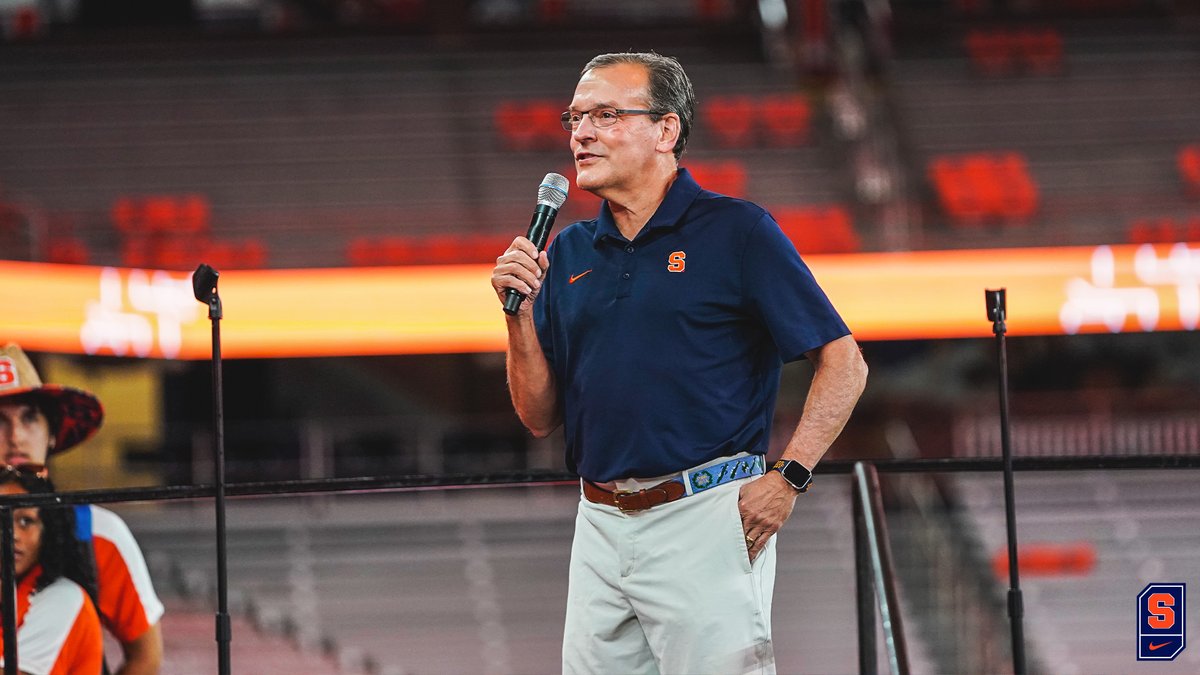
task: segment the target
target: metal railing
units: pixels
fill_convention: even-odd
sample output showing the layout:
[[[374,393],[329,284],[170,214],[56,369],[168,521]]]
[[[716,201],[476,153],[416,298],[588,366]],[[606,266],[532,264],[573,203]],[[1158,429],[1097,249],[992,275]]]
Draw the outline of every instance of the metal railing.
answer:
[[[895,675],[909,675],[908,650],[898,598],[893,560],[882,503],[877,470],[870,464],[860,462],[855,464],[852,497],[854,525],[857,613],[860,674],[873,675],[877,672],[877,654],[874,606],[878,605],[890,671]]]
[[[226,495],[235,497],[252,496],[354,493],[574,484],[578,479],[573,474],[556,471],[514,471],[488,474],[412,475],[231,483],[226,486]],[[0,495],[0,579],[6,594],[13,588],[12,529],[12,510],[24,507],[47,507],[89,504],[206,499],[216,497],[214,485],[176,485],[172,486],[73,491],[48,494],[26,494]],[[1200,469],[1200,449],[1195,454],[1166,456],[1052,457],[1017,457],[1013,462],[1016,471],[1048,471],[1114,469]],[[872,463],[872,473],[1000,472],[1000,458],[948,458],[879,460]],[[5,655],[4,675],[17,674],[15,622],[15,603],[6,601],[4,606],[5,650],[13,649],[12,657]],[[858,461],[830,459],[820,465],[820,474],[830,475],[855,473]],[[876,504],[869,509],[874,515],[876,538],[884,536],[877,484],[874,488]],[[896,599],[885,595],[894,625],[898,623]]]

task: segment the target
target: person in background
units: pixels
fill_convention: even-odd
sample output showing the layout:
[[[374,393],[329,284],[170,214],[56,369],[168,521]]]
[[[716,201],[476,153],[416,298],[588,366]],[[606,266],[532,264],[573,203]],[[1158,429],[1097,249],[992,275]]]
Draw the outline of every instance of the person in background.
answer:
[[[74,535],[74,510],[67,507],[27,508],[13,509],[14,569],[17,586],[16,592],[17,658],[19,671],[26,675],[99,675],[103,668],[103,640],[99,618],[94,605],[95,572],[86,552]],[[4,467],[0,472],[0,495],[52,493],[54,488],[42,470],[27,464]],[[0,655],[3,648],[3,637],[0,633]]]
[[[121,644],[124,660],[116,675],[153,675],[159,672],[164,654],[160,624],[164,608],[155,591],[141,550],[125,522],[116,513],[102,507],[84,505],[75,508],[78,538],[93,549],[98,585],[97,606],[103,625]],[[80,389],[54,384],[43,384],[32,363],[18,345],[10,343],[0,350],[0,455],[9,466],[31,465],[44,468],[48,458],[73,448],[90,438],[102,424],[103,409],[97,397]]]

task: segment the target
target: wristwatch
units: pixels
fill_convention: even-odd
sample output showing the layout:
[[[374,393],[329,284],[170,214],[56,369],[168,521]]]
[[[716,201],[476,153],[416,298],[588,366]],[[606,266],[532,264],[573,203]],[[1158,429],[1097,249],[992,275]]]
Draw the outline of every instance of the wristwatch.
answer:
[[[793,460],[779,460],[773,464],[770,470],[779,472],[786,482],[788,483],[800,493],[804,493],[810,488],[813,481],[813,472],[798,462]]]

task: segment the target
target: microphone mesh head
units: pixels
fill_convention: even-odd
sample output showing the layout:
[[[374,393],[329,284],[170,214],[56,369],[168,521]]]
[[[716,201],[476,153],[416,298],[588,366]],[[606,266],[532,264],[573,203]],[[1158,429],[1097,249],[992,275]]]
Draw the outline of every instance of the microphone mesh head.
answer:
[[[541,205],[548,205],[555,209],[560,209],[567,199],[569,182],[565,177],[556,173],[548,173],[539,185],[537,203]]]

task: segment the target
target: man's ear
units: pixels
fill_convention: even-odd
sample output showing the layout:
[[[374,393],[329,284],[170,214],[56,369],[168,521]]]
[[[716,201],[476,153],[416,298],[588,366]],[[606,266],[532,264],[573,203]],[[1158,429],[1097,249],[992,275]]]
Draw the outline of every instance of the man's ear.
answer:
[[[674,113],[668,113],[661,118],[662,124],[662,132],[659,141],[656,145],[656,149],[660,152],[673,153],[681,133],[681,124],[679,116]]]

